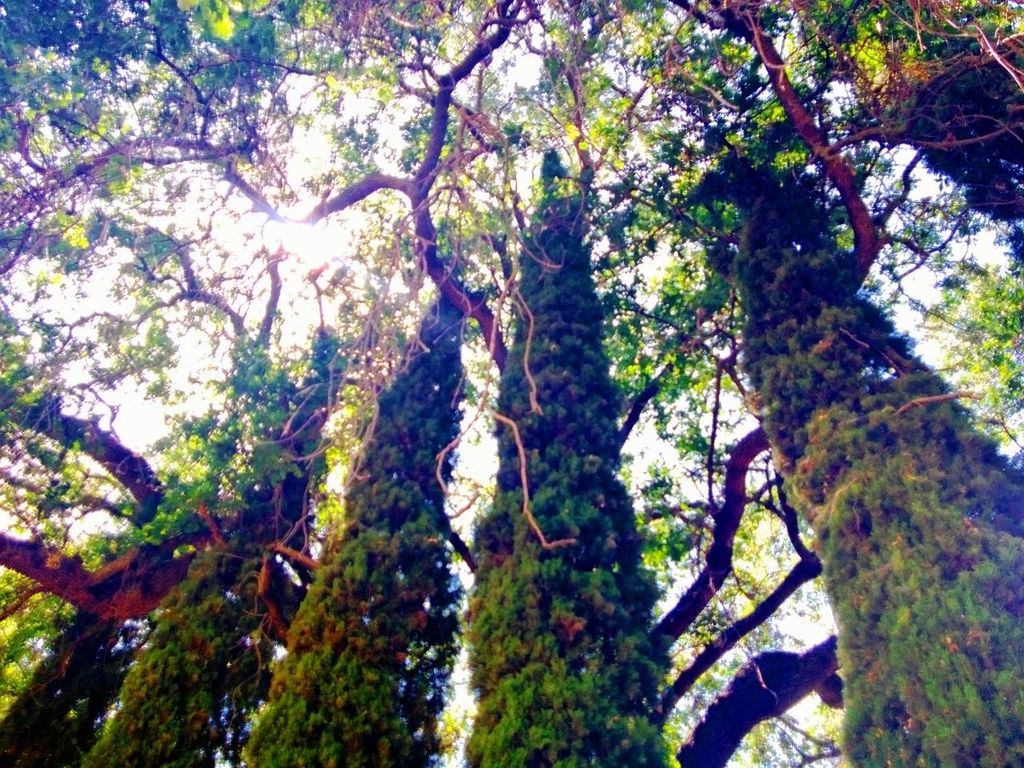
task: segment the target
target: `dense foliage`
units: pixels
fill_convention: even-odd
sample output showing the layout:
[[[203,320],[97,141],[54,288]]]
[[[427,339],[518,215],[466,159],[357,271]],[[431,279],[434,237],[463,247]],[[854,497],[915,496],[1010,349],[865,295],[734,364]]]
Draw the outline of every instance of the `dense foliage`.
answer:
[[[845,678],[846,742],[856,765],[1009,765],[1024,761],[1024,697],[1018,682],[1024,673],[1019,649],[1024,641],[1024,607],[1015,588],[1024,559],[1024,524],[1018,512],[1024,478],[1010,471],[992,443],[974,431],[946,385],[907,352],[905,344],[870,304],[852,293],[835,260],[835,246],[821,240],[819,228],[805,229],[813,208],[795,187],[759,185],[753,172],[747,176],[754,206],[732,267],[750,318],[746,326],[748,368],[753,383],[768,403],[764,423],[818,537],[828,590],[841,628],[839,655]],[[764,206],[765,198],[788,201]]]
[[[1024,765],[1022,468],[1024,464],[1024,6],[1007,0],[496,0],[323,2],[319,0],[11,0],[0,11],[0,763],[17,765],[590,765],[775,766]]]
[[[459,354],[461,317],[443,302],[425,318],[412,359],[380,398],[369,428],[368,443],[353,469],[355,478],[346,495],[343,530],[327,554],[289,629],[287,656],[276,670],[267,706],[260,716],[248,753],[251,764],[263,766],[427,766],[438,758],[438,722],[455,653],[459,591],[445,546],[449,530],[440,480],[450,480],[450,444],[457,433],[462,372]]]
[[[263,696],[267,685],[264,660],[273,650],[258,630],[260,619],[257,600],[259,561],[245,555],[244,550],[222,552],[213,550],[196,559],[183,583],[165,600],[145,649],[126,677],[119,694],[120,706],[83,762],[84,766],[215,766],[218,759],[236,761],[248,734],[248,719]]]
[[[544,156],[543,195],[521,265],[515,338],[500,385],[498,485],[494,505],[476,529],[480,563],[471,604],[470,661],[479,702],[468,749],[469,764],[483,766],[626,764],[640,766],[664,765],[664,748],[646,716],[656,700],[660,667],[659,650],[648,636],[654,597],[652,581],[641,564],[641,541],[626,490],[617,478],[619,447],[615,419],[617,399],[601,344],[602,311],[593,285],[589,252],[582,242],[587,215],[581,198],[558,188],[565,175],[556,156]]]

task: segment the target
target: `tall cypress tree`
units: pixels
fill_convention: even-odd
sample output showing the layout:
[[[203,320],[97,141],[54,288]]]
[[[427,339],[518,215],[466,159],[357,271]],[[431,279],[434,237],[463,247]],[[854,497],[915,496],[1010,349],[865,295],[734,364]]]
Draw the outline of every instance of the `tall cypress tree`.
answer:
[[[828,223],[819,217],[813,198],[792,181],[782,187],[763,177],[744,238],[728,269],[742,295],[748,317],[745,338],[746,366],[766,406],[763,419],[779,460],[817,534],[827,585],[840,625],[839,650],[846,708],[845,750],[857,766],[1024,766],[1024,604],[1019,586],[1024,575],[1024,522],[1020,500],[1024,485],[986,440],[978,434],[944,383],[915,359],[881,313],[860,294],[850,258],[827,241]]]
[[[630,501],[616,474],[619,462],[616,423],[618,400],[601,342],[602,312],[592,279],[589,253],[583,242],[585,213],[579,197],[559,194],[564,174],[556,155],[548,155],[543,168],[544,195],[521,266],[520,293],[523,307],[501,383],[498,488],[493,507],[477,529],[479,564],[471,606],[471,670],[479,707],[467,751],[472,766],[663,766],[665,752],[659,734],[647,721],[661,673],[661,656],[648,637],[655,591],[641,563],[641,542]]]
[[[375,766],[426,766],[438,762],[437,718],[442,708],[456,648],[459,590],[446,548],[449,529],[436,472],[438,456],[457,434],[459,418],[458,395],[461,378],[459,313],[444,303],[426,318],[419,333],[422,347],[388,390],[381,395],[371,439],[356,469],[358,474],[345,500],[347,525],[337,549],[326,557],[290,628],[288,654],[275,673],[270,702],[260,717],[248,753],[250,764],[262,768],[324,768]],[[446,460],[441,474],[451,472]]]
[[[131,766],[135,768],[211,768],[219,764],[238,764],[241,746],[248,734],[247,719],[265,694],[268,681],[263,664],[272,652],[270,643],[257,631],[262,617],[255,609],[259,558],[243,555],[244,546],[231,551],[209,550],[196,557],[187,577],[161,605],[152,636],[120,688],[119,707],[84,762],[85,767]]]

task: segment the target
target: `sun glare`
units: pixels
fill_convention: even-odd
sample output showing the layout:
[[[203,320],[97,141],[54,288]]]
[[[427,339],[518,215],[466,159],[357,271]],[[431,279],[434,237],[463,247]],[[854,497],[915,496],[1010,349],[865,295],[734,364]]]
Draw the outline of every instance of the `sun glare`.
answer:
[[[268,249],[285,254],[293,272],[307,273],[326,267],[332,262],[342,259],[342,249],[338,231],[333,227],[290,221],[285,222],[273,221],[264,226],[263,233]]]

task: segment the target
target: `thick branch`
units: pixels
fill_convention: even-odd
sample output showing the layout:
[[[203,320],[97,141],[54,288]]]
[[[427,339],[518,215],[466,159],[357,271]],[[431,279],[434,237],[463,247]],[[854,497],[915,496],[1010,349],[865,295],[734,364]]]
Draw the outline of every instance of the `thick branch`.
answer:
[[[424,194],[432,183],[445,142],[449,119],[449,112],[455,87],[472,73],[476,66],[484,61],[509,38],[520,6],[518,1],[502,0],[497,7],[497,18],[485,23],[484,27],[496,24],[497,30],[489,36],[479,37],[476,43],[466,56],[447,73],[438,78],[438,90],[434,98],[430,134],[421,164],[417,170],[414,179]]]
[[[713,703],[689,740],[677,754],[682,768],[723,768],[746,734],[761,721],[781,715],[835,674],[838,667],[836,652],[836,639],[832,637],[801,655],[789,652],[768,652],[758,655],[736,676],[726,692]]]
[[[802,103],[789,78],[784,60],[751,12],[736,17],[746,41],[753,45],[766,69],[772,88],[799,136],[804,140],[816,160],[821,163],[828,178],[836,188],[849,217],[855,240],[855,253],[858,269],[862,277],[866,275],[884,244],[876,229],[872,216],[859,192],[855,173],[849,162],[830,146],[826,136],[818,127],[810,113]]]
[[[732,570],[733,542],[747,501],[746,486],[746,476],[748,468],[755,458],[769,447],[767,437],[760,427],[745,436],[738,442],[726,464],[723,502],[714,516],[714,530],[712,542],[707,554],[705,566],[695,581],[677,603],[661,620],[655,630],[656,635],[665,635],[673,639],[678,638],[692,623],[708,604]]]
[[[495,316],[486,303],[485,297],[466,288],[437,253],[436,231],[431,217],[426,193],[417,189],[412,199],[417,252],[421,260],[421,266],[433,281],[441,295],[465,315],[474,319],[479,325],[490,354],[499,370],[503,370],[507,356],[507,350]]]
[[[257,579],[257,594],[266,606],[266,626],[274,639],[281,643],[286,643],[289,624],[285,617],[272,592],[271,584],[276,575],[274,571],[274,560],[265,552],[263,559],[262,566]]]
[[[225,179],[253,203],[254,209],[264,214],[272,221],[281,222],[287,221],[255,188],[238,173],[234,160],[228,160],[225,169]]]
[[[497,26],[490,36],[481,36],[466,56],[447,73],[438,77],[438,90],[433,99],[430,133],[421,162],[412,179],[408,179],[380,174],[371,174],[352,185],[336,196],[318,205],[305,219],[311,224],[332,213],[348,207],[381,189],[391,189],[402,192],[410,199],[416,237],[416,249],[423,269],[448,301],[479,324],[492,357],[499,369],[503,368],[507,351],[496,320],[483,297],[467,289],[446,266],[437,253],[436,231],[430,214],[429,194],[437,173],[449,123],[449,112],[455,87],[509,38],[520,7],[518,0],[504,0],[497,6],[497,18],[485,22],[483,27]]]
[[[449,533],[449,541],[456,552],[462,559],[470,571],[475,573],[477,569],[477,562],[469,547],[458,533],[453,530]]]
[[[438,90],[434,97],[429,139],[421,162],[408,191],[413,211],[414,225],[421,265],[446,299],[466,315],[475,319],[479,324],[489,351],[499,370],[503,369],[507,351],[495,318],[482,297],[466,289],[439,257],[437,251],[436,232],[430,212],[429,193],[435,179],[446,137],[450,117],[449,112],[455,87],[509,38],[520,7],[518,0],[502,0],[497,7],[497,18],[485,23],[484,27],[497,25],[497,30],[487,37],[480,37],[467,55],[446,74],[438,78]]]
[[[866,275],[886,240],[879,234],[869,210],[859,192],[855,173],[850,164],[828,140],[800,99],[789,77],[784,60],[751,11],[738,4],[739,8],[723,8],[714,17],[702,11],[688,0],[671,0],[674,4],[692,14],[701,22],[725,30],[752,45],[765,66],[772,89],[797,133],[809,148],[813,157],[821,164],[828,178],[837,190],[849,218],[854,235],[857,266],[862,277]]]
[[[304,219],[305,223],[312,224],[317,222],[329,215],[346,209],[368,197],[379,190],[388,189],[401,192],[406,195],[410,195],[410,183],[408,179],[384,174],[375,173],[367,176],[355,182],[336,195],[318,204]]]
[[[744,637],[771,617],[780,606],[805,583],[821,574],[821,564],[816,558],[799,561],[779,586],[750,613],[734,623],[717,636],[713,642],[702,650],[688,667],[680,673],[663,695],[652,721],[661,724],[669,716],[682,696],[686,694],[699,678]]]
[[[54,595],[83,611],[105,619],[122,620],[141,617],[152,611],[185,575],[192,558],[188,555],[174,557],[174,551],[183,544],[201,542],[205,534],[171,539],[157,546],[144,545],[93,572],[86,569],[80,559],[49,548],[37,541],[23,541],[0,533],[0,566],[9,568],[36,582],[43,591]]]
[[[27,414],[25,426],[41,433],[68,447],[77,443],[81,450],[107,470],[137,500],[138,508],[131,521],[138,525],[142,525],[152,520],[163,497],[163,488],[154,470],[143,457],[125,446],[111,433],[100,428],[97,422],[61,414],[59,397],[46,397]]]
[[[279,541],[269,543],[268,548],[290,560],[301,565],[311,572],[315,572],[319,567],[319,563],[308,554],[290,547]]]

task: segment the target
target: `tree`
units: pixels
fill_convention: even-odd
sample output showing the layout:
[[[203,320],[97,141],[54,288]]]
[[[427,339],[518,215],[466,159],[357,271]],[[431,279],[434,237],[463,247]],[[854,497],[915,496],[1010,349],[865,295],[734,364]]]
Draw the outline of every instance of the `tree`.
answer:
[[[259,560],[247,555],[242,546],[222,551],[210,550],[195,559],[185,580],[163,601],[154,631],[128,673],[118,695],[120,706],[85,759],[83,765],[214,766],[218,758],[236,762],[248,731],[247,719],[265,694],[267,672],[260,660],[273,652],[267,641],[256,633],[261,616],[253,607],[258,607]]]
[[[289,629],[288,655],[278,667],[266,710],[262,713],[248,752],[253,764],[289,766],[350,765],[431,765],[438,757],[438,722],[456,649],[458,589],[445,548],[448,531],[439,476],[450,481],[450,454],[446,451],[458,432],[460,315],[443,301],[425,319],[418,338],[425,351],[416,354],[380,399],[367,446],[354,469],[358,474],[346,497],[345,532],[334,553],[326,556]]]
[[[1024,764],[1020,670],[1021,477],[974,421],[977,404],[996,439],[1018,442],[1019,292],[1024,64],[1017,2],[680,0],[662,4],[518,0],[381,3],[78,0],[60,5],[20,0],[0,10],[0,323],[0,515],[0,755],[17,765],[435,763],[443,757],[438,724],[451,658],[468,645],[476,708],[465,751],[471,765],[663,764],[724,765],[747,738],[762,765],[846,759],[856,766]],[[950,386],[893,327],[923,283],[944,293],[928,324],[970,342],[951,353],[961,367]],[[473,490],[469,463],[449,478],[447,456],[472,456],[489,423],[498,434],[497,490]],[[784,713],[811,692],[845,710],[841,749],[827,730],[798,728]],[[1006,252],[999,282],[970,254],[970,238],[993,231]],[[839,620],[794,643],[794,615],[813,613],[823,589]],[[415,330],[436,300],[470,321],[457,339],[455,318]],[[453,423],[458,354],[466,360],[464,426]],[[469,585],[464,612],[450,575],[452,553]],[[1001,386],[974,393],[991,370]],[[299,240],[320,233],[313,255]]]
[[[664,748],[646,716],[656,700],[661,663],[658,639],[648,636],[655,593],[641,563],[641,542],[625,489],[615,477],[619,447],[615,425],[616,397],[600,342],[601,310],[593,285],[589,254],[582,241],[586,212],[579,195],[561,196],[557,186],[566,174],[556,155],[547,154],[542,171],[543,197],[521,267],[515,340],[502,378],[496,417],[500,425],[498,483],[494,506],[478,524],[476,548],[480,553],[477,582],[470,607],[470,661],[479,704],[467,754],[471,765],[589,765],[599,761],[640,766],[664,764]]]

